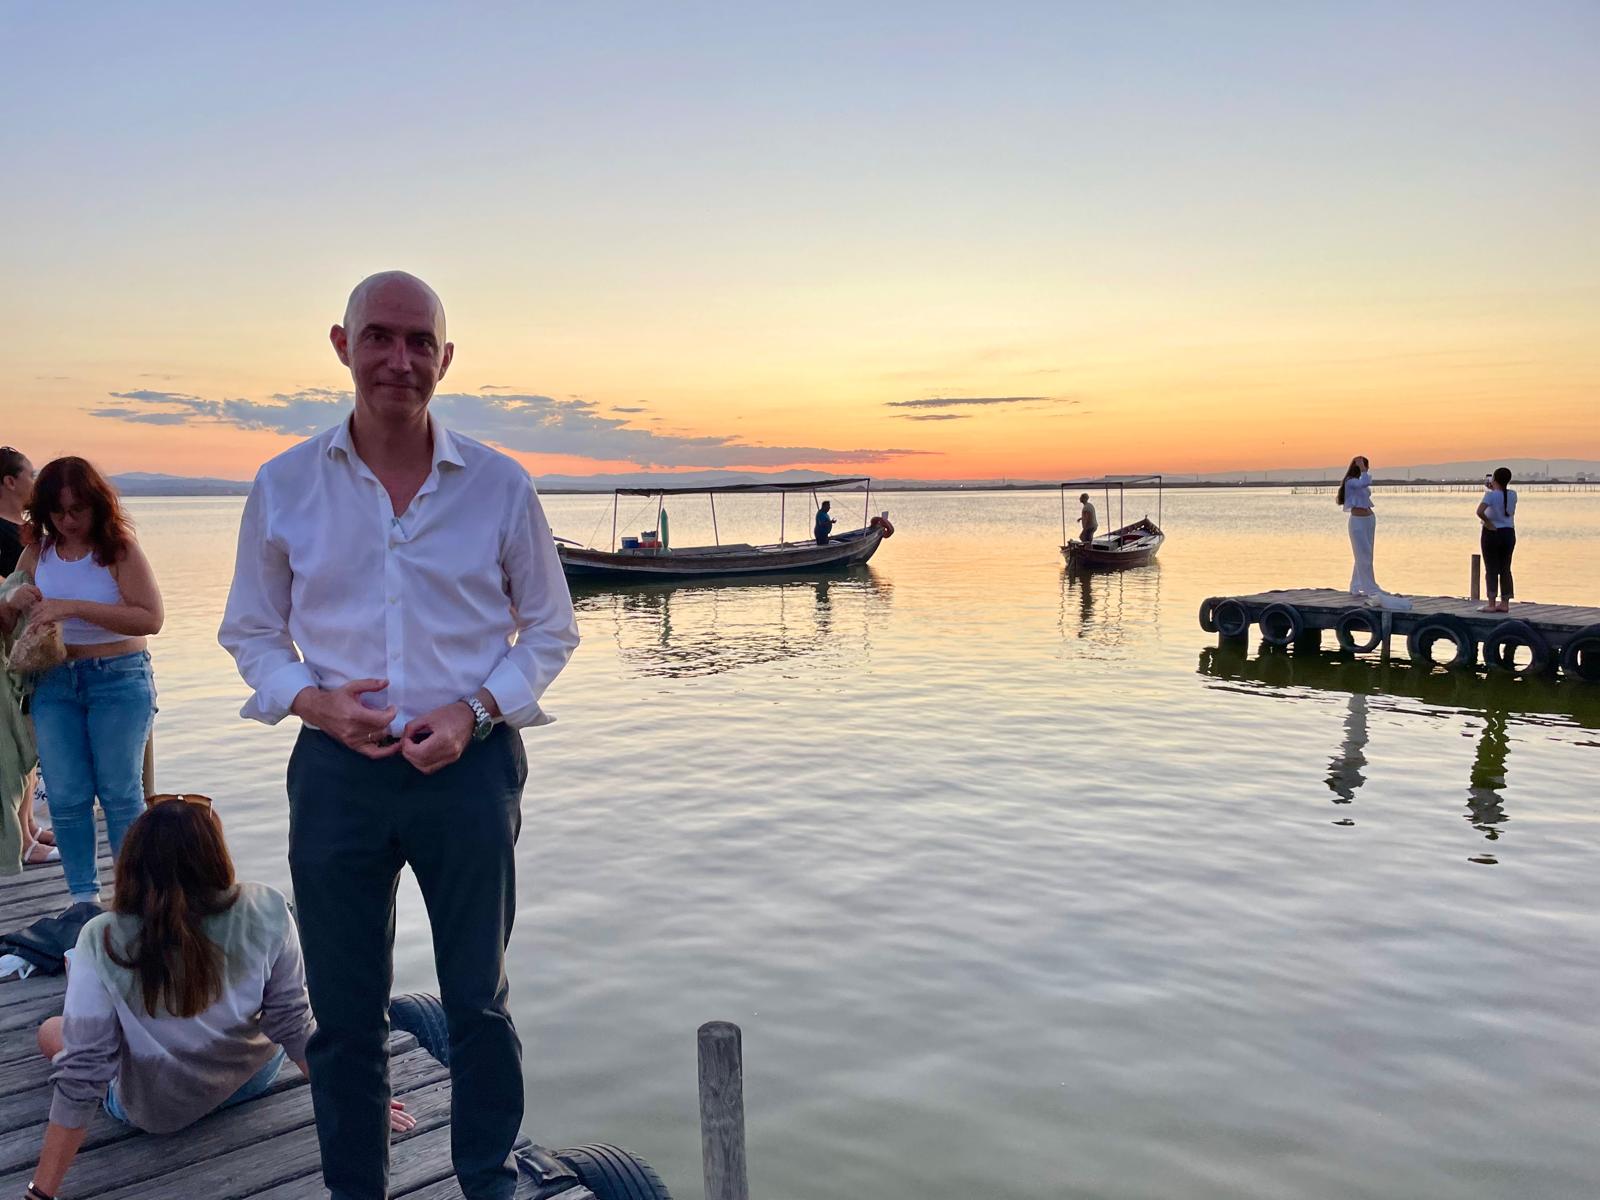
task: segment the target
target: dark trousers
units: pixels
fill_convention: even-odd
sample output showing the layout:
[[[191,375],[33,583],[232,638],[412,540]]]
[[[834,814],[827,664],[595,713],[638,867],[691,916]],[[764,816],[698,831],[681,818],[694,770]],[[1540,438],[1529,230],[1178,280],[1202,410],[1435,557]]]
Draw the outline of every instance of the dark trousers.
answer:
[[[1486,575],[1486,586],[1488,598],[1492,601],[1497,598],[1509,602],[1513,597],[1513,580],[1511,566],[1516,543],[1515,528],[1485,530],[1481,532],[1480,543]]]
[[[315,730],[302,730],[289,764],[290,862],[310,998],[318,1026],[306,1051],[325,1181],[333,1200],[385,1200],[388,1175],[388,1018],[397,885],[402,865],[410,864],[428,909],[440,990],[449,1029],[452,1087],[452,1157],[463,1194],[471,1200],[510,1200],[517,1180],[511,1154],[524,1114],[521,1047],[508,1011],[504,955],[515,913],[514,845],[520,829],[520,801],[528,767],[519,733],[499,725],[483,743],[471,743],[459,761],[432,776],[421,775],[400,756],[371,761]]]

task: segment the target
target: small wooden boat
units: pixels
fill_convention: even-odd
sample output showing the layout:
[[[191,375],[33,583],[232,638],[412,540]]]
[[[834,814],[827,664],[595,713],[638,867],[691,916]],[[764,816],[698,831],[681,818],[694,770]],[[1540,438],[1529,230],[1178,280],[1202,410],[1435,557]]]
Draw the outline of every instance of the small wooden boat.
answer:
[[[768,484],[743,484],[693,488],[619,488],[614,491],[612,547],[608,550],[585,547],[557,538],[563,569],[569,580],[596,583],[751,577],[847,568],[866,563],[894,530],[886,512],[866,519],[870,498],[870,478],[855,477]],[[865,484],[864,525],[858,529],[830,535],[825,542],[784,540],[787,494],[814,492]],[[780,541],[771,544],[721,543],[717,535],[715,497],[720,494],[780,494]],[[661,509],[665,496],[703,494],[710,497],[714,546],[671,547]],[[624,538],[622,547],[617,545],[617,499],[623,496],[657,497],[657,539],[631,544],[636,539]]]
[[[1158,523],[1147,516],[1104,534],[1097,533],[1090,542],[1067,536],[1067,506],[1069,489],[1097,486],[1104,489],[1105,508],[1108,513],[1111,489],[1116,489],[1119,499],[1119,521],[1126,522],[1125,493],[1127,488],[1154,483],[1157,491],[1159,520],[1161,513],[1162,479],[1160,475],[1108,477],[1092,481],[1069,482],[1061,484],[1062,521],[1062,552],[1070,568],[1124,568],[1148,565],[1154,560],[1166,537]]]

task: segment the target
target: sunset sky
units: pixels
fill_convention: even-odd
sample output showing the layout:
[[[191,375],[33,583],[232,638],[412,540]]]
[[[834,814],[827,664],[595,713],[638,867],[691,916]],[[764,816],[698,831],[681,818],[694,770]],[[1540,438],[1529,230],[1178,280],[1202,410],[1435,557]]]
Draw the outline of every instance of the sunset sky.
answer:
[[[9,338],[0,366],[0,434],[36,460],[79,452],[108,468],[248,478],[263,459],[339,417],[349,384],[325,337],[360,276],[395,266],[423,275],[445,298],[457,358],[436,403],[450,425],[514,451],[534,472],[800,467],[914,478],[1063,477],[1126,470],[1202,471],[1336,462],[1359,450],[1394,463],[1525,455],[1600,456],[1600,3],[1473,2],[831,3],[72,5],[0,0],[1,317]]]

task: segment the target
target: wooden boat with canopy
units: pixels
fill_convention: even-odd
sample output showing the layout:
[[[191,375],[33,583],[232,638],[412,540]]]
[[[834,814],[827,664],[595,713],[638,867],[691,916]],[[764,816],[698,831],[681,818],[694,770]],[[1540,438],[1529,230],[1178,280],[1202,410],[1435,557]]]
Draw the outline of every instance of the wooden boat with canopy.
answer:
[[[1147,565],[1154,560],[1166,537],[1159,524],[1161,517],[1162,475],[1133,475],[1129,476],[1109,476],[1094,480],[1061,483],[1062,527],[1062,552],[1070,568],[1121,568]],[[1097,532],[1090,542],[1068,536],[1067,510],[1069,490],[1088,489],[1101,488],[1106,502],[1101,516],[1109,518],[1110,496],[1114,488],[1119,501],[1119,527],[1109,532]],[[1152,483],[1156,486],[1158,505],[1157,519],[1153,522],[1147,514],[1141,519],[1131,523],[1126,522],[1125,495],[1127,489],[1143,487]]]
[[[778,483],[756,483],[693,487],[638,487],[614,489],[611,549],[596,549],[558,538],[558,550],[566,577],[575,582],[633,582],[758,576],[853,567],[868,562],[884,539],[894,534],[886,512],[870,517],[871,491],[868,476]],[[824,543],[809,536],[803,541],[786,541],[788,497],[792,494],[811,495],[813,514],[819,506],[816,492],[863,487],[863,527],[830,535]],[[719,495],[775,494],[779,497],[780,539],[772,544],[720,543],[715,502]],[[706,495],[709,499],[714,545],[677,547],[670,544],[665,501],[668,496]],[[617,539],[618,502],[623,495],[657,499],[655,537]],[[808,513],[801,523],[805,530],[812,528]]]

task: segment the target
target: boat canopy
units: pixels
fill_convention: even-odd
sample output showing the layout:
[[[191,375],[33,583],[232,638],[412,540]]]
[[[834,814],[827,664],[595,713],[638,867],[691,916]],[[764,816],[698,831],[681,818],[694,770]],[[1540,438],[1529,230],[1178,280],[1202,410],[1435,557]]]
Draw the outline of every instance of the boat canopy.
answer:
[[[870,483],[870,477],[848,477],[789,482],[706,485],[695,487],[621,487],[614,489],[616,495],[649,496],[715,494],[801,493]]]
[[[1103,491],[1107,509],[1110,505],[1110,493],[1114,488],[1118,494],[1118,526],[1126,529],[1126,490],[1154,483],[1157,494],[1158,511],[1157,522],[1158,529],[1163,518],[1162,508],[1164,493],[1161,474],[1145,474],[1140,475],[1110,475],[1095,479],[1062,482],[1060,486],[1062,514],[1062,539],[1064,548],[1067,542],[1067,509],[1069,489],[1095,488]]]
[[[1110,475],[1099,478],[1063,482],[1059,486],[1064,489],[1074,487],[1119,488],[1134,487],[1153,482],[1160,486],[1163,476],[1159,474],[1147,474],[1145,475]]]

